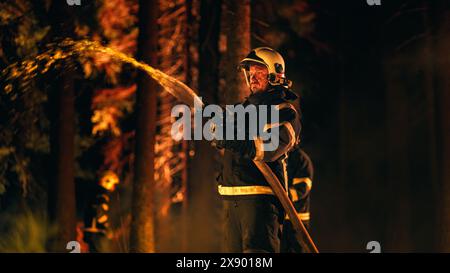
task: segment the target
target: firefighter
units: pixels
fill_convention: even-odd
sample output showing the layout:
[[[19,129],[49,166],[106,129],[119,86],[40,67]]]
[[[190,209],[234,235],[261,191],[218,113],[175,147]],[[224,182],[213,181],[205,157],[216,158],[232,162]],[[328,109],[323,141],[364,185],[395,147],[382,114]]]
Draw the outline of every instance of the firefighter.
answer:
[[[263,142],[259,136],[252,139],[238,140],[226,139],[213,141],[213,145],[220,149],[224,149],[222,171],[218,178],[218,192],[223,199],[226,216],[225,221],[225,252],[259,253],[264,252],[280,252],[280,230],[284,217],[284,211],[282,207],[265,178],[255,165],[253,160],[265,161],[286,189],[287,191],[287,154],[299,141],[299,136],[301,128],[299,114],[291,103],[298,98],[290,89],[290,84],[285,75],[285,63],[282,56],[273,49],[266,47],[253,49],[239,64],[252,94],[241,103],[245,107],[250,105],[261,106],[259,105],[275,106],[279,111],[279,122],[275,124],[266,124],[266,128],[278,128],[278,133],[275,137],[279,138],[279,146],[274,150],[264,149]],[[251,121],[246,118],[246,130]],[[263,113],[256,107],[259,115]]]
[[[108,249],[108,242],[111,237],[109,226],[109,220],[110,198],[111,193],[115,191],[116,186],[119,182],[119,177],[113,171],[105,171],[102,175],[94,191],[94,193],[85,210],[84,219],[84,240],[89,246],[89,251],[93,253]]]
[[[310,193],[312,186],[314,168],[310,157],[298,146],[290,152],[288,158],[289,196],[293,204],[300,219],[309,232],[310,218]],[[282,252],[295,253],[303,253],[305,252],[297,241],[292,224],[287,215],[282,229],[281,250]]]

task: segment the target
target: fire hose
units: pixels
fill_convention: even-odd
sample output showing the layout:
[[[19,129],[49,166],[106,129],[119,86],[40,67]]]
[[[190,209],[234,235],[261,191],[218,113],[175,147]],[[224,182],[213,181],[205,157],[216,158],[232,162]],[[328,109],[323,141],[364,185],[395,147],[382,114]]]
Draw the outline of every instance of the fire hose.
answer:
[[[287,214],[287,215],[292,223],[296,238],[299,243],[307,252],[314,253],[318,253],[318,250],[309,233],[301,221],[291,201],[279,180],[267,164],[261,161],[254,161],[253,162],[263,175],[271,187],[275,195],[281,203]],[[181,82],[175,81],[174,85],[179,85],[182,89],[186,91],[181,93],[177,92],[169,92],[173,95],[180,101],[192,107],[204,107],[205,105],[193,90]]]

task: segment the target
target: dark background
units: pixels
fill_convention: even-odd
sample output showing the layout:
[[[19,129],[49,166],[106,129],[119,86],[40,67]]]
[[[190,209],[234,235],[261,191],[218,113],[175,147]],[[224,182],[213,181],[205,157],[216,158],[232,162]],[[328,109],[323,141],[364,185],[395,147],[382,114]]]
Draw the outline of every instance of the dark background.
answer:
[[[270,46],[278,50],[285,58],[287,77],[294,82],[293,89],[301,95],[300,105],[303,115],[302,146],[312,159],[315,167],[311,204],[311,233],[321,252],[365,252],[368,241],[379,241],[384,252],[450,252],[450,156],[450,95],[450,2],[443,0],[381,0],[381,6],[369,6],[365,0],[270,1],[252,0],[251,37],[252,47]],[[206,168],[204,173],[194,173],[189,176],[193,200],[191,209],[196,215],[186,221],[192,225],[191,232],[184,240],[188,240],[188,251],[219,251],[221,220],[219,201],[212,191],[196,180],[196,176],[212,173]],[[31,183],[30,196],[23,200],[18,175],[4,170],[9,166],[1,161],[5,192],[0,191],[0,209],[2,215],[24,207],[23,202],[34,208],[45,208],[41,201],[46,199],[47,179],[53,175],[51,168],[47,168],[48,152],[28,153],[35,184]],[[80,216],[89,186],[84,186],[95,181],[105,152],[103,148],[112,138],[103,137],[77,157],[77,208]],[[90,125],[92,90],[103,86],[102,74],[94,81],[85,82],[81,77],[76,80],[77,133],[86,138],[92,129]],[[14,27],[3,24],[1,69],[25,56],[13,53]],[[119,213],[128,214],[130,207],[130,181],[118,189],[123,196],[115,205]],[[96,28],[96,23],[89,22],[98,2],[90,2],[76,16]],[[134,128],[135,114],[133,109],[119,122],[123,132],[129,132]],[[0,111],[7,113],[14,111],[26,113],[26,105],[13,106],[2,96]],[[180,251],[182,243],[165,238],[166,251]],[[129,68],[124,68],[121,81],[129,82],[134,80],[136,72]],[[197,154],[197,164],[213,167],[208,161],[212,158],[207,154]],[[178,240],[182,231],[179,222],[171,221],[171,231]],[[221,27],[213,24],[207,36],[219,39]],[[120,170],[121,177],[128,182],[127,174],[134,170],[126,163]],[[45,101],[45,116],[55,110],[57,106]],[[57,19],[42,17],[39,24],[58,24]],[[50,77],[37,80],[37,85],[42,87],[54,80]],[[218,15],[217,2],[210,2],[211,9],[210,16]],[[217,66],[221,58],[219,50],[211,54]],[[129,156],[132,145],[124,140],[123,149]],[[173,206],[173,214],[178,215],[183,209],[180,204]],[[208,101],[217,101],[224,94],[214,93]],[[186,77],[189,86],[196,86],[195,77]],[[1,120],[2,128],[9,126],[5,114]],[[48,124],[37,128],[48,135]],[[6,227],[2,239],[11,235]],[[13,141],[8,144],[22,146]]]

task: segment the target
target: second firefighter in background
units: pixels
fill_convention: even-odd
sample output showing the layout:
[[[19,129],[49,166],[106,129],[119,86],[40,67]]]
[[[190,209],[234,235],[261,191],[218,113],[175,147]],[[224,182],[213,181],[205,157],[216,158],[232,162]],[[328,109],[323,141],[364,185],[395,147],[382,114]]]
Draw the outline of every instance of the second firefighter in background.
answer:
[[[263,175],[256,166],[254,161],[262,161],[266,163],[287,190],[288,179],[287,172],[287,154],[298,144],[301,127],[300,116],[292,104],[298,96],[290,90],[290,83],[285,76],[285,65],[283,57],[273,49],[265,47],[253,49],[239,64],[252,93],[242,104],[244,108],[253,104],[257,110],[259,105],[274,106],[279,110],[280,122],[273,124],[266,124],[268,128],[278,127],[279,146],[273,151],[264,150],[263,141],[258,138],[239,140],[217,140],[213,142],[217,148],[225,150],[222,170],[219,180],[218,192],[222,196],[226,213],[225,244],[225,252],[280,252],[280,238],[281,226],[285,217],[283,208]],[[251,121],[247,119],[246,124],[246,129]],[[258,110],[258,116],[262,114]]]
[[[101,177],[99,182],[93,190],[93,195],[89,200],[84,212],[84,240],[89,246],[89,252],[93,253],[100,252],[105,252],[110,250],[110,240],[112,236],[110,225],[109,213],[110,209],[110,196],[115,190],[118,183],[119,185],[119,177],[113,171],[106,171]]]

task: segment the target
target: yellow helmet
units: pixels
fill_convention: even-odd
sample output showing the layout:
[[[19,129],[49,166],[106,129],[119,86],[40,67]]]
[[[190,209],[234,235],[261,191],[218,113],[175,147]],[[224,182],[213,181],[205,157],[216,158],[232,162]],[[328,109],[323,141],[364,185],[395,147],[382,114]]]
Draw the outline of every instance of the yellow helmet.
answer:
[[[268,78],[269,84],[274,85],[288,85],[291,83],[286,79],[285,72],[285,63],[283,57],[276,51],[268,47],[259,47],[252,50],[240,63],[239,67],[243,70],[248,86],[250,86],[249,81],[249,76],[247,72],[251,63],[258,63],[266,66],[268,70]]]

